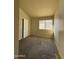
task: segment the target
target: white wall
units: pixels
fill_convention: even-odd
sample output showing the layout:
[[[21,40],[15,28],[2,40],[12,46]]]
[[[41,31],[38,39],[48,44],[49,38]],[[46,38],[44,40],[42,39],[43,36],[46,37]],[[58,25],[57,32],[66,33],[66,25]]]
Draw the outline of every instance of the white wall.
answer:
[[[30,31],[30,22],[29,24],[30,20],[30,18],[20,7],[19,10],[19,40],[23,39],[22,38],[22,19],[24,19],[25,23],[24,21],[25,29],[24,27],[25,31],[24,29],[25,34],[24,32],[24,37],[28,35],[29,35]],[[28,20],[28,24],[27,26],[27,22]],[[27,29],[27,30],[26,31],[26,29]]]
[[[55,19],[54,23],[55,22],[54,30],[55,36],[55,42],[59,53],[61,57],[61,59],[64,59],[64,26],[63,28],[64,25],[63,20],[59,19]]]
[[[59,4],[55,14],[54,21],[54,25],[55,23],[54,28],[55,38],[55,42],[59,53],[61,57],[61,59],[64,59],[64,0],[59,0]]]

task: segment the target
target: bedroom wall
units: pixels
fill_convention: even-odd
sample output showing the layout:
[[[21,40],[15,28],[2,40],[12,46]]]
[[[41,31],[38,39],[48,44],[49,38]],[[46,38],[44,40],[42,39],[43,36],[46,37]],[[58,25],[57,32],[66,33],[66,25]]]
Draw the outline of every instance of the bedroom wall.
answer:
[[[55,18],[55,30],[54,33],[55,33],[55,41],[58,51],[61,57],[61,59],[64,59],[64,29],[63,29],[63,26],[60,25],[60,23],[62,23],[62,25],[64,25],[63,20],[60,19],[57,19]],[[62,21],[60,22],[60,20]],[[62,28],[61,28],[62,27]]]
[[[19,10],[19,40],[23,39],[22,38],[22,20],[23,18],[25,22],[24,23],[25,27],[24,25],[25,28],[24,29],[24,37],[29,35],[30,33],[30,18],[20,7]],[[28,22],[28,27],[27,24],[27,20]],[[27,30],[26,31],[26,29],[27,29]]]
[[[53,28],[51,32],[51,30],[40,30],[39,27],[39,20],[43,19],[45,18],[39,18],[41,17],[37,18],[39,17],[35,18],[31,18],[31,34],[33,35],[42,37],[51,38],[53,34]],[[47,19],[53,18],[51,17],[47,17]]]
[[[55,42],[59,53],[61,57],[61,59],[64,59],[64,0],[59,0],[59,4],[55,14],[54,21],[54,28],[55,38]]]

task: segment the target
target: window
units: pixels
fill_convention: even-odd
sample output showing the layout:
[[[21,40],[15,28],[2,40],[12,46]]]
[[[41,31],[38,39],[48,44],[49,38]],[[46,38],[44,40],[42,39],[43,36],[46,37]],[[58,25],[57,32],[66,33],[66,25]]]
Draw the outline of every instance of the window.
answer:
[[[53,21],[51,20],[39,20],[39,29],[50,30],[52,30],[53,26]]]

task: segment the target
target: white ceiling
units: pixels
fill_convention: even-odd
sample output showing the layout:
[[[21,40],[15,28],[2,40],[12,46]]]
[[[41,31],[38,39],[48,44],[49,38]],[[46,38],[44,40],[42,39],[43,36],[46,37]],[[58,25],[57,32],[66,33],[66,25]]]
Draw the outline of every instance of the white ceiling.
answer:
[[[20,8],[22,8],[26,13],[32,17],[36,17],[45,16],[50,16],[54,14],[57,6],[58,4],[58,0],[20,0]]]

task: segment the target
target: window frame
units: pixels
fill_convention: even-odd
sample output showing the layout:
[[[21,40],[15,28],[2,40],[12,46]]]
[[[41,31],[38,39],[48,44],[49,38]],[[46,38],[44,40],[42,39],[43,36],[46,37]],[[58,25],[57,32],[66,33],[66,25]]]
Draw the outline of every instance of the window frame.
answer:
[[[48,19],[44,20],[39,20],[39,30],[52,30],[53,28],[53,19]],[[46,22],[49,21],[50,22],[51,20],[51,25],[52,23],[51,28],[47,28],[46,24],[47,26]],[[44,22],[43,27],[42,29],[41,27],[41,23]]]

